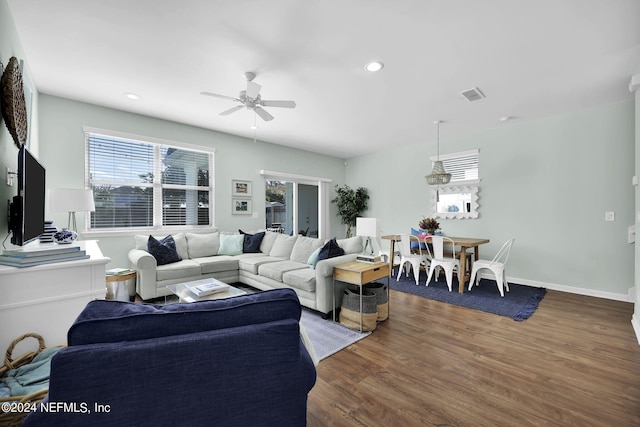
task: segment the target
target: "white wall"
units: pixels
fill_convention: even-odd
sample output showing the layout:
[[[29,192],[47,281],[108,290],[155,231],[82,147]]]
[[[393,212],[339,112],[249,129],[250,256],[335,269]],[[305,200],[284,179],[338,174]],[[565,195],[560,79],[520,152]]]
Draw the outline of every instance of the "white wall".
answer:
[[[38,118],[38,93],[29,71],[29,64],[24,52],[17,33],[6,0],[0,0],[0,61],[3,65],[3,72],[12,56],[24,61],[23,76],[23,81],[26,88],[30,88],[33,93],[31,104],[31,119],[28,123],[30,135],[29,149],[37,156],[39,143]],[[0,118],[0,177],[0,222],[0,240],[5,238],[7,230],[6,202],[17,195],[17,180],[12,187],[6,185],[6,167],[17,171],[17,163],[18,149],[9,133],[5,121]]]
[[[627,244],[627,227],[634,222],[634,190],[630,182],[634,172],[634,106],[630,101],[545,119],[511,124],[459,139],[446,139],[447,126],[456,126],[453,122],[441,125],[440,152],[448,153],[478,148],[480,157],[479,219],[441,221],[442,231],[448,235],[489,238],[491,243],[480,248],[481,257],[492,257],[503,242],[512,237],[516,240],[507,274],[523,283],[629,301],[630,290],[634,287],[634,245]],[[429,157],[435,154],[435,133],[431,137],[430,126],[425,126],[425,142],[401,148],[395,148],[348,160],[346,182],[353,187],[366,186],[371,197],[367,215],[381,219],[383,234],[408,232],[424,216],[430,216],[428,200],[429,187],[423,177],[431,171]],[[615,211],[615,222],[605,222],[605,211]]]
[[[636,241],[635,260],[635,290],[634,301],[635,303],[633,319],[632,323],[639,343],[640,343],[640,246],[640,242]],[[640,89],[636,89],[634,97],[635,99],[635,176],[640,180]],[[636,239],[640,238],[640,185],[635,186],[635,213]],[[636,69],[637,73],[640,73],[640,65]]]
[[[223,231],[253,230],[265,227],[265,197],[264,178],[259,174],[262,169],[288,173],[329,178],[338,184],[344,183],[344,160],[333,157],[247,139],[226,134],[79,102],[67,99],[40,94],[41,161],[47,170],[47,188],[84,188],[84,139],[83,126],[103,129],[215,148],[215,226]],[[231,179],[249,180],[253,183],[252,209],[259,214],[257,220],[248,215],[231,215]],[[126,255],[128,250],[133,247],[133,237],[129,236],[98,237],[104,254],[112,259],[109,267],[128,266]],[[59,226],[66,226],[68,215],[47,212],[47,217]],[[344,233],[332,205],[333,235]],[[84,226],[84,216],[78,217],[78,227],[81,231]]]

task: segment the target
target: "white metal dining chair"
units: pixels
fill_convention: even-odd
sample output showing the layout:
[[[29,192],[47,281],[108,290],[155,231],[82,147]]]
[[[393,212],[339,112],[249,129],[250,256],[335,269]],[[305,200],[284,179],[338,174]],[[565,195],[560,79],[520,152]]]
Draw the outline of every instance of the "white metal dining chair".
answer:
[[[458,259],[454,257],[446,257],[444,253],[444,248],[445,244],[451,245],[454,255],[455,253],[455,246],[453,240],[447,237],[436,235],[431,237],[433,252],[427,279],[426,286],[428,286],[435,270],[438,269],[436,280],[439,273],[439,269],[444,269],[446,281],[450,293],[452,291],[453,271],[459,272],[460,268],[460,264]]]
[[[501,296],[504,297],[504,288],[508,293],[509,289],[509,285],[506,279],[505,267],[509,257],[515,239],[511,239],[504,243],[502,247],[496,255],[491,261],[479,259],[474,262],[470,279],[468,290],[471,291],[474,284],[477,286],[480,281],[479,269],[487,269],[491,271],[495,277],[496,283]]]
[[[409,264],[413,271],[414,277],[417,285],[419,285],[419,275],[421,266],[427,266],[427,255],[423,253],[419,244],[417,249],[419,253],[411,253],[411,242],[414,241],[420,242],[417,236],[413,236],[406,234],[396,235],[396,242],[399,239],[400,265],[398,271],[397,280],[398,282],[404,268],[407,278],[409,274],[409,270],[406,265]]]

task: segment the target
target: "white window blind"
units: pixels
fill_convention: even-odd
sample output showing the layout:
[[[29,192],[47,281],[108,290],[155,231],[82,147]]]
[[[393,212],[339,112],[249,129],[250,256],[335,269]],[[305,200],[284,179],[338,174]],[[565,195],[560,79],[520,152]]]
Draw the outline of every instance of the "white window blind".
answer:
[[[451,183],[457,182],[477,180],[479,179],[479,149],[443,155],[438,158],[442,161],[446,172],[452,174]],[[430,158],[433,161],[437,160],[436,155]]]
[[[213,200],[213,153],[175,145],[94,132],[85,131],[87,184],[93,191],[96,210],[90,214],[89,230],[115,230],[135,228],[192,227],[213,225],[213,211],[208,203]]]

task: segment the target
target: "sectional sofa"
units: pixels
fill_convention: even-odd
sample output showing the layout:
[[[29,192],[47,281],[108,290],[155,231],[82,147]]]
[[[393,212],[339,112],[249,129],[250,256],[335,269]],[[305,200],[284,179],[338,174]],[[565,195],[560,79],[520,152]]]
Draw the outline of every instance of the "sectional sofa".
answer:
[[[37,409],[29,414],[22,425],[26,427],[55,426],[201,426],[234,427],[306,426],[307,396],[316,382],[316,372],[313,360],[301,336],[300,326],[301,306],[294,292],[287,288],[226,299],[189,304],[158,305],[98,300],[90,301],[68,331],[68,346],[58,351],[51,361],[49,391],[42,404],[34,408],[24,405],[26,410]]]
[[[327,245],[329,241],[297,235],[291,236],[268,231],[244,233],[179,233],[172,236],[179,260],[165,264],[159,263],[157,258],[148,251],[151,236],[135,235],[135,248],[129,251],[130,268],[137,270],[137,292],[143,300],[149,300],[171,294],[168,285],[207,278],[215,278],[229,284],[240,282],[262,290],[285,288],[293,289],[304,306],[324,314],[331,312],[333,308],[332,289],[334,265],[354,261],[363,248],[361,237],[333,240],[345,254],[317,261],[317,256],[321,249]],[[341,294],[338,288],[336,294]]]

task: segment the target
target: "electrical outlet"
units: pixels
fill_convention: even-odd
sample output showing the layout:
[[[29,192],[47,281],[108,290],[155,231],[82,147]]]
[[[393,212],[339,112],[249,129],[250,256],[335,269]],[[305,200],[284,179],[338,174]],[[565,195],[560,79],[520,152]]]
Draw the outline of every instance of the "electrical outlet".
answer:
[[[615,219],[615,213],[613,212],[605,212],[605,221],[614,221]]]
[[[9,167],[6,167],[6,182],[7,186],[13,186],[14,181],[14,177],[18,174],[17,173],[16,171],[12,171]]]

